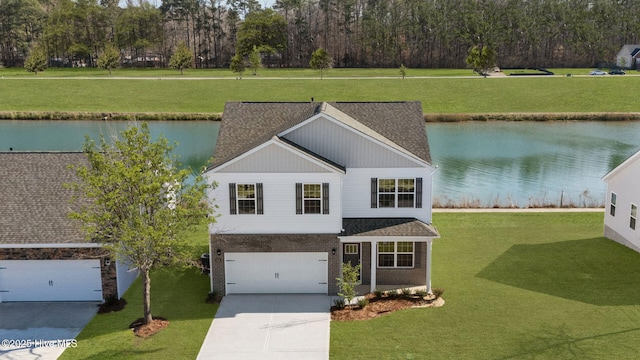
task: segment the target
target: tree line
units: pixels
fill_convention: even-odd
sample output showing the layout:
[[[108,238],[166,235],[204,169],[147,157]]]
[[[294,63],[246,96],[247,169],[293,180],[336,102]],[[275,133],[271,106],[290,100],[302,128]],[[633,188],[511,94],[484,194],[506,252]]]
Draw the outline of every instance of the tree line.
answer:
[[[180,43],[192,53],[192,66],[200,68],[229,67],[234,56],[248,58],[253,51],[258,50],[265,67],[307,67],[314,51],[322,47],[331,55],[334,67],[377,67],[464,68],[470,49],[491,48],[500,67],[590,67],[600,63],[612,63],[621,45],[640,43],[640,1],[632,0],[277,0],[271,8],[263,9],[257,0],[164,0],[158,8],[145,0],[129,0],[123,8],[117,0],[0,0],[0,65],[20,67],[33,49],[47,53],[49,66],[97,66],[98,59],[111,45],[119,50],[121,67],[166,67]]]

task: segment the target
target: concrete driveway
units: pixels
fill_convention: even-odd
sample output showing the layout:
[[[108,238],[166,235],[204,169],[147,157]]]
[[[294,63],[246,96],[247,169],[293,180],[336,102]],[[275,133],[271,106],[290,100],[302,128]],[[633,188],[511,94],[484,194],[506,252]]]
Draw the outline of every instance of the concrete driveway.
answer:
[[[327,360],[329,356],[330,310],[332,298],[325,295],[300,295],[280,294],[278,295],[229,295],[224,297],[205,339],[198,356],[198,360],[214,359],[219,360],[286,360],[290,359],[301,360]]]
[[[53,360],[57,359],[67,347],[76,346],[75,338],[97,312],[98,303],[90,302],[28,302],[26,303],[0,303],[0,352],[0,360],[26,359]]]

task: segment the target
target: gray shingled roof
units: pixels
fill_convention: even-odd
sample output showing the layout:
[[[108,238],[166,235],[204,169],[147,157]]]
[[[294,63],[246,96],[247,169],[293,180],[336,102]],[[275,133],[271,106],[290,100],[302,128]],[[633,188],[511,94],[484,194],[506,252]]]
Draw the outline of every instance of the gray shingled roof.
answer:
[[[306,102],[302,103],[288,102],[227,102],[225,107],[214,154],[215,160],[211,167],[216,167],[271,139],[273,136],[298,124],[321,112],[323,103],[317,102]],[[421,103],[413,100],[413,102],[333,102],[327,103],[348,115],[365,126],[390,140],[424,161],[431,163],[429,149]]]
[[[343,231],[339,236],[381,236],[404,237],[408,236],[429,237],[439,237],[438,231],[432,226],[414,218],[343,218]]]
[[[70,164],[87,164],[86,155],[82,153],[0,152],[0,197],[2,210],[0,214],[0,244],[40,244],[63,243],[80,243],[86,241],[78,223],[68,218],[67,213],[72,207],[70,200],[73,194],[72,190],[64,188],[63,184],[77,181],[74,170],[68,168]]]

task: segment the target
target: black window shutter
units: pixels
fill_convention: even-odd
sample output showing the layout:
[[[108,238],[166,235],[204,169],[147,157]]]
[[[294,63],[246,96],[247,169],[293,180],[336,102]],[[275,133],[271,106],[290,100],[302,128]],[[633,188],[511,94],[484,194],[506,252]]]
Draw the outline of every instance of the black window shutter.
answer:
[[[378,208],[377,203],[378,195],[377,197],[378,189],[377,178],[371,178],[371,208]]]
[[[296,214],[302,214],[302,202],[303,202],[302,198],[303,192],[303,188],[302,183],[297,183],[295,184],[296,188]]]
[[[416,195],[415,204],[416,208],[422,208],[422,178],[416,178],[416,192],[415,197]]]
[[[256,206],[257,214],[260,215],[264,214],[263,203],[263,184],[261,183],[257,183],[256,186]]]
[[[234,183],[229,183],[229,192],[230,210],[230,214],[237,214],[236,203],[236,184]]]
[[[323,183],[322,186],[322,192],[323,214],[329,214],[329,183]]]

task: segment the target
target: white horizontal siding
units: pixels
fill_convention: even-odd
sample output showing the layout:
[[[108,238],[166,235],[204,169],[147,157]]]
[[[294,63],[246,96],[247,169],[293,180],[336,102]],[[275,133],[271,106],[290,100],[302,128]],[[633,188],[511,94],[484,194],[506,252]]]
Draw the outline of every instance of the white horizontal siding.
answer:
[[[381,167],[386,168],[419,167],[419,164],[400,154],[391,150],[361,133],[347,130],[346,128],[324,118],[319,118],[305,125],[286,134],[285,138],[347,168],[358,168]]]
[[[216,222],[210,229],[213,233],[238,234],[269,233],[339,233],[341,229],[342,216],[341,187],[341,175],[333,173],[283,173],[279,174],[269,173],[256,174],[248,173],[218,173],[208,172],[207,177],[218,184],[217,188],[211,191],[209,195],[218,207]],[[263,183],[264,215],[230,214],[229,199],[229,183],[244,184]],[[329,183],[330,194],[329,198],[330,208],[329,214],[308,214],[296,215],[296,203],[295,183],[325,183]]]
[[[632,203],[640,207],[640,191],[638,184],[640,177],[640,157],[638,159],[610,177],[607,182],[607,186],[605,216],[605,225],[613,230],[635,246],[640,248],[640,221],[636,221],[636,230],[630,229],[630,212]],[[615,192],[617,196],[615,216],[610,216],[611,192]],[[640,209],[638,214],[640,217]]]
[[[427,223],[431,223],[431,207],[432,183],[430,171],[426,168],[406,168],[384,169],[347,169],[347,174],[343,180],[343,217],[412,217],[423,221]],[[423,178],[422,201],[422,208],[371,208],[371,178]]]

